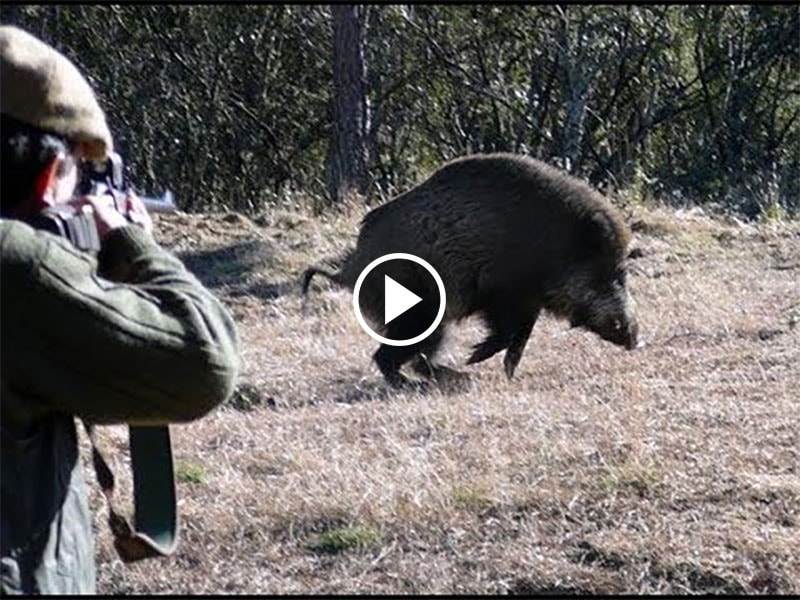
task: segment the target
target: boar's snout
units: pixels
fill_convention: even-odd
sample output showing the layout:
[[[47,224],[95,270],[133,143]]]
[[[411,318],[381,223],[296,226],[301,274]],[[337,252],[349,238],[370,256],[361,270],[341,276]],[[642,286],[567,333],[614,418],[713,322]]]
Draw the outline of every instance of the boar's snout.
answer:
[[[620,346],[624,346],[627,350],[634,350],[638,345],[638,325],[635,319],[631,320],[624,318],[614,318],[609,320],[598,327],[590,328],[602,338],[615,344]]]
[[[610,336],[606,338],[614,343],[624,347],[628,350],[633,350],[639,346],[638,331],[638,323],[635,314],[636,304],[623,283],[622,285],[615,284],[614,289],[612,306],[614,306],[613,317],[609,320],[611,321],[612,329]]]
[[[629,324],[626,339],[624,344],[627,350],[633,350],[639,347],[638,332],[638,324],[635,320]]]
[[[571,325],[575,327],[581,327],[593,332],[605,340],[630,350],[636,349],[639,345],[637,320],[635,316],[635,303],[623,285],[615,284],[611,288],[592,295],[589,302],[575,307],[570,317]]]

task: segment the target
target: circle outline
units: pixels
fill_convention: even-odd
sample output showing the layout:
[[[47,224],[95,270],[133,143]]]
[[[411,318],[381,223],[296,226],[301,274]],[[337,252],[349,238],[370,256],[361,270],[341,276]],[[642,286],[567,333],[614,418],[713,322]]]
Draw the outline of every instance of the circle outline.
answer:
[[[446,307],[446,291],[443,281],[437,271],[427,261],[413,254],[399,252],[384,255],[370,262],[362,271],[356,281],[353,291],[353,305],[356,318],[359,324],[370,337],[383,344],[394,346],[410,346],[423,340],[433,333],[443,319]],[[420,265],[430,273],[436,283],[440,297],[439,306],[436,317],[429,327],[424,331],[416,336],[402,340],[394,340],[383,336],[375,332],[367,323],[361,311],[358,300],[362,284],[367,275],[377,266],[388,261],[397,259],[408,260]]]

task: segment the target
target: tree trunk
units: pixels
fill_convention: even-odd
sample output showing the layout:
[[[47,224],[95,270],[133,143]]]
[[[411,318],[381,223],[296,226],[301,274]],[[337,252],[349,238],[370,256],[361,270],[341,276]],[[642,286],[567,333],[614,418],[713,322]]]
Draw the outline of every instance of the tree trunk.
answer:
[[[562,82],[566,113],[562,139],[561,154],[564,160],[564,168],[571,173],[579,172],[581,163],[586,109],[595,68],[586,51],[583,31],[586,17],[582,11],[578,10],[578,17],[573,17],[572,10],[562,12],[562,21],[559,35],[560,39],[558,59],[561,64]]]
[[[335,202],[340,202],[354,194],[364,195],[367,188],[367,133],[369,129],[366,93],[366,73],[364,55],[364,7],[352,5],[333,5],[331,9],[333,18],[333,97],[334,119],[328,169],[328,188],[331,199]]]
[[[583,74],[574,69],[570,69],[567,77],[566,102],[566,120],[564,128],[564,140],[562,155],[565,161],[565,168],[571,172],[579,172],[582,155],[582,147],[588,91],[588,82]]]

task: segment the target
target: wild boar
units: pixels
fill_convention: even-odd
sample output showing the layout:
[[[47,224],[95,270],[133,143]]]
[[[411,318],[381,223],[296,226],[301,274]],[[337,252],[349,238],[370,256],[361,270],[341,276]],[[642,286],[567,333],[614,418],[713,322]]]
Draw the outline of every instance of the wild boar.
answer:
[[[314,265],[303,273],[302,285],[305,296],[313,276],[318,273],[352,290],[361,271],[374,259],[394,251],[414,254],[428,261],[440,273],[446,288],[447,304],[443,321],[433,334],[415,346],[381,346],[372,357],[390,385],[407,383],[399,369],[413,358],[416,371],[434,376],[446,370],[430,362],[439,347],[447,324],[474,314],[482,315],[490,332],[485,340],[475,345],[467,364],[480,362],[505,349],[504,371],[511,380],[539,314],[544,310],[630,350],[637,346],[638,329],[633,301],[626,287],[626,250],[632,234],[618,212],[605,197],[580,180],[530,157],[502,153],[462,157],[447,163],[415,187],[365,214],[355,248],[347,254],[338,272]],[[418,324],[399,318],[384,327],[385,335],[393,339],[408,338]],[[366,303],[373,317],[381,314],[379,290],[372,290]],[[394,278],[402,276],[396,260]]]

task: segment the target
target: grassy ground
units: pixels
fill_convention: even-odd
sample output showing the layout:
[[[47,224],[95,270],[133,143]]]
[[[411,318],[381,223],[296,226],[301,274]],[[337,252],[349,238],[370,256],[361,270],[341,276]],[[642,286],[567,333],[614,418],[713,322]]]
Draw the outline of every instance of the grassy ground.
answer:
[[[240,324],[244,365],[241,387],[230,403],[197,423],[173,428],[183,542],[175,557],[124,567],[111,547],[105,508],[93,483],[92,500],[98,534],[99,591],[107,593],[477,592],[500,593],[723,592],[800,593],[800,400],[800,224],[745,225],[688,212],[637,209],[629,217],[642,256],[631,263],[629,278],[646,346],[630,353],[546,317],[537,324],[513,383],[504,379],[500,355],[466,370],[473,376],[467,390],[391,393],[369,359],[376,345],[355,323],[348,292],[316,287],[303,311],[295,279],[305,266],[346,246],[357,230],[358,215],[316,220],[302,214],[278,213],[252,221],[236,215],[161,216],[157,236],[227,301]],[[451,365],[462,366],[470,345],[481,338],[481,324],[470,320],[454,328],[443,358]],[[124,427],[103,430],[106,444],[124,447]],[[117,467],[125,489],[131,486],[122,456]]]

